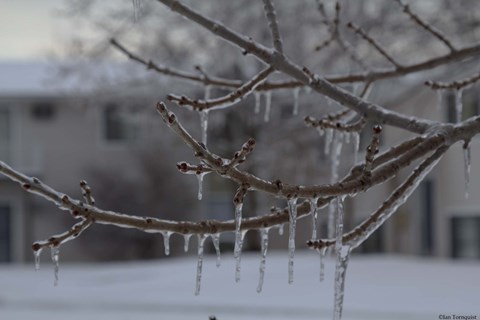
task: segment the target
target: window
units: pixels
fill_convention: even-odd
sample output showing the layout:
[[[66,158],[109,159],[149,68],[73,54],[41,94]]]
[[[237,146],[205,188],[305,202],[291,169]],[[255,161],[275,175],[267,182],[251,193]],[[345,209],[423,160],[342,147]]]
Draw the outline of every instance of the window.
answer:
[[[461,121],[465,120],[479,114],[479,108],[480,110],[479,101],[479,97],[477,91],[473,90],[464,90],[462,96],[462,105],[463,103],[462,112],[462,117]],[[447,114],[447,121],[451,123],[457,123],[456,109],[455,105],[456,103],[456,91],[451,92],[446,96]]]
[[[480,217],[455,217],[451,219],[452,243],[452,258],[459,258],[480,259]]]
[[[113,104],[108,104],[103,110],[103,125],[104,129],[103,133],[103,137],[106,141],[113,142],[131,142],[137,140],[139,133],[139,126],[138,122],[134,121],[134,115],[129,114],[127,110],[123,109],[118,106]]]
[[[31,116],[38,120],[48,120],[53,118],[56,110],[54,104],[53,104],[49,102],[37,102],[32,105],[31,110]]]
[[[433,230],[434,202],[434,184],[432,180],[426,180],[420,184],[421,200],[421,219],[420,223],[421,239],[421,251],[422,255],[431,255],[433,252]]]
[[[0,108],[0,160],[7,162],[10,162],[10,157],[11,151],[10,149],[11,145],[10,141],[11,139],[11,118],[10,111],[7,107]]]
[[[11,255],[11,239],[10,226],[11,228],[10,221],[11,217],[10,212],[10,207],[5,205],[0,205],[0,263],[5,262],[10,262],[12,258]]]

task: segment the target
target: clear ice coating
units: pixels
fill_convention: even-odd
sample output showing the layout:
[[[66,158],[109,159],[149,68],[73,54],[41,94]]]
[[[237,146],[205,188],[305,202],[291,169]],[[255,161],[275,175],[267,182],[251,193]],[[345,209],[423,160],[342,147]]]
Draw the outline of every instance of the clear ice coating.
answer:
[[[164,242],[164,252],[167,257],[170,253],[170,240],[171,232],[162,232],[162,234]]]
[[[464,177],[465,181],[464,194],[465,199],[468,199],[469,197],[470,174],[471,168],[471,155],[470,146],[468,145],[463,149],[464,159]]]
[[[240,232],[240,238],[237,246],[237,242],[236,240],[236,245],[234,251],[234,256],[236,264],[235,267],[235,281],[238,282],[240,281],[241,273],[241,254],[243,243],[244,238],[246,234],[247,230],[244,230]]]
[[[260,112],[261,100],[261,94],[259,92],[255,91],[254,94],[254,98],[255,102],[254,107],[254,113],[257,114]]]
[[[462,114],[463,104],[462,100],[463,94],[463,89],[458,89],[457,91],[456,89],[455,100],[455,105],[456,117],[456,121],[457,123],[462,121]]]
[[[200,120],[202,135],[202,142],[206,147],[207,143],[208,123],[208,110],[204,110],[200,112]]]
[[[220,267],[221,263],[221,259],[220,244],[220,234],[218,233],[211,235],[212,240],[216,253],[216,258],[217,256],[216,262],[216,266],[219,267]]]
[[[269,122],[270,118],[271,108],[271,104],[272,96],[271,91],[267,91],[265,94],[265,109],[264,120],[265,122]]]
[[[35,265],[35,271],[38,271],[40,268],[40,256],[43,249],[41,247],[39,250],[33,251],[34,255]]]
[[[300,87],[297,87],[293,89],[293,97],[294,101],[293,108],[293,115],[297,115],[299,110],[299,99]]]
[[[265,270],[266,262],[266,256],[268,248],[268,236],[269,228],[265,228],[260,231],[261,232],[260,237],[261,235],[261,257],[259,271],[259,280],[257,288],[257,292],[259,293],[262,291],[264,279]]]
[[[187,252],[188,252],[189,248],[189,242],[192,235],[193,234],[184,234],[184,251]]]
[[[198,249],[197,253],[198,253],[197,267],[196,276],[196,280],[195,295],[199,295],[201,287],[202,270],[203,264],[204,245],[206,237],[205,235],[198,235]]]
[[[52,262],[54,266],[54,286],[57,286],[58,284],[59,276],[59,247],[52,246],[51,249],[51,256]]]
[[[292,198],[288,200],[289,216],[289,232],[288,249],[289,253],[288,270],[288,283],[291,284],[293,283],[294,264],[295,246],[295,234],[296,230],[297,210],[297,198]]]

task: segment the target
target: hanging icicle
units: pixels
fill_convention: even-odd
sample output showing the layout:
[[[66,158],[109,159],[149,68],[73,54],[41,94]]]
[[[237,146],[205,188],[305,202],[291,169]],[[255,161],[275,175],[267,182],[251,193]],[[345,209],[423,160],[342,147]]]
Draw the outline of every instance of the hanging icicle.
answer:
[[[351,133],[349,132],[344,132],[344,140],[346,144],[349,144],[350,142]]]
[[[337,201],[333,200],[329,202],[328,206],[327,225],[327,234],[328,238],[333,238],[335,235],[335,214],[337,209],[336,208],[336,202]]]
[[[164,242],[164,252],[167,257],[170,253],[170,238],[171,232],[162,232],[162,234]]]
[[[462,117],[463,101],[462,102],[463,94],[463,88],[459,88],[461,89],[456,90],[455,99],[455,104],[456,118],[456,122],[458,123],[462,121]]]
[[[465,181],[464,194],[465,199],[468,199],[469,197],[470,174],[471,168],[471,155],[470,146],[467,142],[463,149],[464,159],[464,177]]]
[[[279,225],[278,230],[278,234],[281,236],[283,236],[284,232],[284,223],[283,223]]]
[[[134,22],[137,22],[139,17],[139,13],[141,8],[141,5],[140,0],[132,0],[134,12]]]
[[[199,295],[201,286],[202,271],[203,263],[204,245],[206,237],[206,236],[202,234],[203,235],[198,235],[198,251],[197,249],[198,257],[197,263],[196,280],[195,295]]]
[[[217,268],[220,267],[221,263],[221,259],[220,244],[220,234],[218,233],[211,235],[212,240],[216,253],[216,258],[217,256],[216,262],[216,266]]]
[[[311,240],[313,241],[317,240],[317,232],[318,218],[318,214],[317,203],[319,198],[314,198],[310,200],[310,212],[312,219],[312,235]]]
[[[338,172],[339,170],[340,158],[343,142],[343,134],[340,132],[336,131],[335,133],[334,131],[334,137],[331,144],[332,144],[330,156],[331,172],[331,183],[333,183],[337,182],[339,174]]]
[[[325,265],[324,261],[326,256],[326,253],[328,248],[326,247],[323,248],[319,250],[320,263],[320,267],[319,278],[320,282],[324,281],[325,275]]]
[[[234,256],[236,264],[235,271],[235,281],[239,283],[241,276],[241,254],[243,245],[243,241],[246,234],[247,230],[244,230],[240,232],[240,238],[237,243],[237,239],[236,241],[236,245],[234,249]]]
[[[198,200],[202,200],[203,194],[203,182],[204,176],[208,173],[206,172],[202,172],[197,174],[196,175],[198,182],[198,194],[197,196]]]
[[[325,139],[324,152],[325,155],[328,155],[330,151],[330,147],[332,142],[334,132],[333,129],[329,128],[327,128],[326,130],[325,128],[326,135]]]
[[[208,110],[204,110],[200,112],[200,119],[202,134],[202,142],[204,145],[205,146],[207,145],[207,141],[208,125]]]
[[[343,199],[339,196],[334,200],[336,203],[336,215],[335,224],[336,222],[335,231],[335,236],[336,240],[335,245],[335,249],[338,253],[342,246],[343,226],[344,213],[343,206]]]
[[[188,252],[189,248],[189,242],[192,235],[193,234],[184,234],[184,252]]]
[[[297,115],[299,110],[299,99],[300,87],[297,87],[293,89],[293,97],[294,101],[293,108],[293,115]]]
[[[254,94],[255,105],[254,106],[254,113],[257,114],[260,112],[261,102],[261,93],[257,91],[255,91]]]
[[[54,286],[56,286],[58,285],[59,275],[59,253],[60,248],[57,246],[52,246],[51,249],[51,256],[52,262],[54,266]]]
[[[267,91],[265,94],[265,107],[264,122],[269,122],[270,118],[271,108],[271,104],[272,96],[271,91]]]
[[[350,255],[351,250],[349,246],[342,246],[340,250],[337,254],[337,260],[335,272],[335,282],[334,305],[334,320],[341,320],[343,308],[344,297],[345,281],[346,273]]]
[[[436,109],[439,111],[441,111],[443,103],[443,98],[444,90],[440,89],[438,89],[437,91],[436,89],[437,96],[437,100]]]
[[[40,268],[40,256],[43,249],[41,248],[37,250],[35,250],[33,251],[34,255],[35,265],[35,271],[38,271]]]
[[[340,320],[342,315],[343,305],[345,279],[349,256],[351,250],[349,246],[344,246],[342,241],[343,235],[343,222],[344,216],[343,201],[343,197],[337,197],[336,200],[337,213],[336,214],[336,238],[335,247],[337,258],[335,273],[335,278],[334,311],[334,320]]]
[[[296,230],[297,210],[297,197],[288,200],[289,216],[289,235],[288,248],[289,252],[288,271],[288,283],[293,284],[294,261],[295,249],[295,234]]]
[[[262,291],[264,279],[265,270],[266,262],[266,256],[268,248],[268,236],[269,228],[265,228],[261,230],[261,257],[259,271],[259,280],[257,288],[257,292],[259,293]]]

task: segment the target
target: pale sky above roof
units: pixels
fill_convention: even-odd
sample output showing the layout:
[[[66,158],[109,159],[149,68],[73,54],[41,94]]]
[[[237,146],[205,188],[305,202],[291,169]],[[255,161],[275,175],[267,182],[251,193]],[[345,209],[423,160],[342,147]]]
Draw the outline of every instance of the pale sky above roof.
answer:
[[[0,37],[1,43],[0,60],[38,60],[46,57],[59,49],[58,39],[62,34],[65,35],[72,27],[68,25],[67,21],[58,17],[58,10],[61,9],[65,2],[64,0],[44,0],[40,1],[36,0],[0,0]]]

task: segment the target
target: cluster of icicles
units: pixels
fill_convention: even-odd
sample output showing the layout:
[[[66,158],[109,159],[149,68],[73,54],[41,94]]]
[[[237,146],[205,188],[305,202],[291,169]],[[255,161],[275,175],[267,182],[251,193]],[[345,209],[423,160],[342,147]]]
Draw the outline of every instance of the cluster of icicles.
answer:
[[[346,271],[351,251],[366,239],[403,204],[427,173],[435,166],[436,161],[410,186],[403,196],[397,199],[380,217],[377,222],[369,226],[365,232],[355,241],[344,244],[342,240],[343,230],[343,203],[346,196],[340,196],[331,201],[328,207],[327,238],[335,238],[335,245],[333,249],[336,256],[336,262],[334,288],[334,319],[341,319]],[[352,143],[354,154],[354,164],[356,164],[360,141],[359,132],[341,132],[337,130],[318,128],[319,133],[324,139],[324,153],[330,156],[331,183],[338,181],[340,157],[344,143]],[[298,198],[294,197],[287,200],[289,212],[288,257],[288,283],[293,283],[295,247],[295,240]],[[239,201],[235,205],[234,219],[235,223],[235,243],[234,248],[235,270],[235,280],[239,282],[241,271],[241,255],[243,243],[247,230],[241,230],[243,202]],[[197,251],[198,257],[196,274],[195,291],[196,295],[200,294],[205,240],[211,237],[217,256],[216,264],[218,268],[221,262],[220,253],[220,233],[214,234],[199,234]],[[269,232],[272,227],[260,229],[261,251],[257,292],[261,292],[264,280]],[[308,199],[310,204],[312,221],[312,241],[318,240],[317,230],[319,209],[317,206],[318,198]],[[255,112],[259,113],[261,95],[265,95],[265,121],[269,121],[271,104],[271,92],[262,93],[254,92],[255,102]],[[470,150],[468,145],[464,148],[465,170],[465,197],[468,197],[468,189],[470,170]],[[51,256],[54,267],[54,285],[58,284],[59,258],[59,246],[51,247]],[[202,142],[206,145],[207,139],[208,111],[201,111]],[[457,90],[455,102],[457,122],[462,120],[462,90]],[[324,266],[324,259],[329,248],[325,247],[319,250],[320,262],[319,280],[323,281],[325,277]],[[170,255],[170,239],[172,232],[163,231],[165,255]],[[298,103],[300,88],[294,88],[293,93],[294,100],[293,107],[293,115],[298,114],[299,103]],[[202,200],[202,186],[205,173],[196,174],[198,181],[198,199]],[[39,270],[41,249],[34,252],[35,258],[35,269]],[[184,234],[184,251],[188,251],[191,234]],[[283,235],[284,224],[277,226],[279,234]],[[438,105],[441,105],[442,91],[438,90]],[[210,90],[207,86],[205,94],[205,99],[209,98]]]

